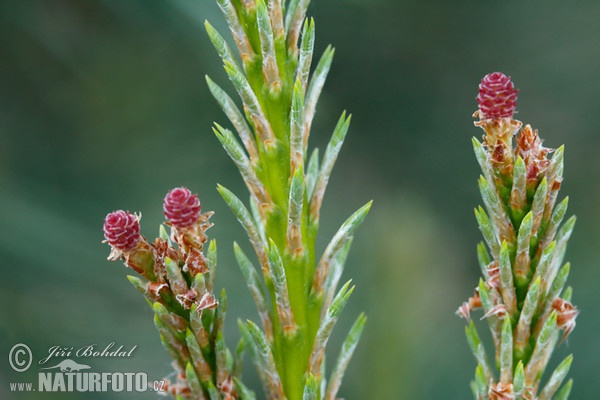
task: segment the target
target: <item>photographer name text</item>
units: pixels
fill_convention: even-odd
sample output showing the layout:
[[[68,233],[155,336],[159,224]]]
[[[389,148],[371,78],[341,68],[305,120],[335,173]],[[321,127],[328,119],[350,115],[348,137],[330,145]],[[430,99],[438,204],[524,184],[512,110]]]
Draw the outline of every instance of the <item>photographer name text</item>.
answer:
[[[131,357],[134,351],[138,347],[135,345],[129,349],[125,348],[122,344],[117,348],[115,342],[112,342],[104,347],[102,347],[96,344],[87,345],[77,349],[73,347],[69,347],[53,346],[48,349],[48,356],[39,361],[40,365],[46,364],[50,360],[57,358],[73,357],[74,356],[82,358],[124,358]]]

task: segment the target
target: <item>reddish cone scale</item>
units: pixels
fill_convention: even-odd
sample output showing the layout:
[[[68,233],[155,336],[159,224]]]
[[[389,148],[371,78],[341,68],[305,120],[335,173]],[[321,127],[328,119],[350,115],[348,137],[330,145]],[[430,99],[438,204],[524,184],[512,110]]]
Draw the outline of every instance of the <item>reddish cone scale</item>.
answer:
[[[136,247],[140,240],[140,228],[138,216],[122,210],[118,210],[108,214],[105,219],[103,229],[105,238],[112,247],[122,251],[127,251]]]
[[[511,117],[515,112],[518,89],[515,89],[512,80],[501,72],[495,72],[485,76],[482,80],[479,86],[479,93],[477,97],[480,112],[483,118],[490,119],[498,119],[506,117]]]
[[[165,216],[174,228],[185,228],[194,224],[198,219],[201,209],[201,205],[197,195],[192,195],[191,191],[183,186],[179,188],[175,188],[168,192],[164,200],[163,208]]]

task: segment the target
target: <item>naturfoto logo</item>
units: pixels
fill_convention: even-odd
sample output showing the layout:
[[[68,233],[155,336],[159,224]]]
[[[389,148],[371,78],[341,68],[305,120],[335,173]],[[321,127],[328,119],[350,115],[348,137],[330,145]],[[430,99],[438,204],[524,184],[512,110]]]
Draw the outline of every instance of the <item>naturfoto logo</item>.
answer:
[[[131,357],[137,345],[130,348],[118,347],[113,342],[102,348],[96,344],[84,346],[80,348],[55,346],[48,349],[47,356],[39,361],[37,365],[48,365],[38,370],[38,383],[36,388],[33,382],[16,382],[10,383],[10,390],[14,392],[30,392],[34,391],[43,392],[124,392],[143,392],[150,391],[161,392],[167,389],[165,381],[154,381],[149,384],[146,372],[90,372],[91,366],[74,360],[70,358],[59,360],[59,358],[68,357],[91,358]],[[30,347],[20,342],[12,348],[9,354],[9,362],[15,372],[24,372],[32,366],[33,354]]]
[[[56,369],[60,371],[53,372],[39,372],[38,377],[38,391],[43,392],[106,392],[108,391],[119,392],[125,391],[130,392],[144,392],[152,388],[148,384],[147,374],[142,372],[130,372],[126,373],[118,372],[79,372],[91,368],[90,366],[78,363],[70,359],[65,359],[55,366],[41,369],[42,370]],[[160,390],[161,386],[154,384],[155,390]]]

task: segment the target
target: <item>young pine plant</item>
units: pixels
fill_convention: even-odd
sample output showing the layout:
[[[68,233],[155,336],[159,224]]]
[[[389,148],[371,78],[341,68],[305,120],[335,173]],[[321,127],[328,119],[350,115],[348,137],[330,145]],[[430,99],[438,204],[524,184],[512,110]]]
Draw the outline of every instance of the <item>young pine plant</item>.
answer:
[[[251,321],[238,323],[242,338],[234,355],[225,346],[222,333],[225,308],[225,291],[217,301],[212,293],[216,262],[216,244],[211,242],[205,257],[203,246],[207,240],[205,232],[211,225],[208,220],[212,213],[201,214],[198,198],[185,188],[174,189],[165,197],[164,210],[171,233],[161,226],[160,237],[150,244],[140,235],[139,216],[118,210],[106,217],[104,228],[105,236],[112,249],[110,260],[121,258],[142,277],[128,278],[147,298],[155,313],[155,323],[164,346],[174,359],[176,382],[169,386],[170,393],[178,398],[219,399],[254,399],[254,394],[241,382],[240,369],[243,348],[251,354],[267,399],[312,400],[335,400],[345,371],[367,320],[361,313],[350,330],[327,380],[325,348],[335,325],[354,288],[349,282],[338,288],[354,232],[369,212],[370,202],[351,215],[342,225],[321,254],[317,254],[316,244],[322,203],[331,172],[349,127],[350,117],[342,114],[322,157],[316,148],[308,158],[308,138],[317,103],[333,58],[333,48],[327,47],[311,74],[315,36],[315,21],[305,18],[309,0],[217,0],[228,24],[239,54],[238,58],[221,35],[206,21],[206,30],[224,64],[225,71],[243,103],[243,113],[230,96],[207,76],[208,87],[237,132],[239,139],[228,129],[215,123],[214,133],[239,170],[250,194],[249,207],[227,188],[218,185],[218,190],[245,230],[257,257],[259,269],[235,242],[234,252],[257,308],[261,326]]]
[[[217,0],[227,22],[239,54],[239,60],[220,34],[207,21],[206,30],[224,64],[225,71],[243,103],[243,114],[224,90],[207,77],[208,86],[238,134],[241,144],[230,130],[215,123],[214,133],[239,170],[250,193],[249,210],[233,192],[219,185],[218,190],[246,231],[257,257],[260,274],[238,245],[234,243],[234,252],[257,306],[262,330],[252,321],[240,325],[242,335],[255,363],[268,399],[334,399],[340,386],[343,374],[365,324],[365,317],[361,314],[351,328],[328,381],[325,376],[325,348],[333,328],[353,289],[349,282],[337,289],[354,232],[368,213],[371,203],[366,204],[346,220],[321,255],[317,255],[316,246],[321,206],[330,175],[349,126],[350,117],[342,114],[322,158],[316,148],[308,158],[308,139],[317,103],[333,58],[333,48],[327,47],[311,74],[315,36],[315,22],[305,17],[309,0]]]
[[[510,78],[498,72],[484,76],[479,88],[478,103],[480,108],[473,116],[480,118],[474,124],[484,130],[483,144],[473,137],[474,150],[483,173],[479,180],[479,186],[485,206],[476,208],[475,214],[485,242],[478,245],[477,252],[482,275],[474,295],[458,309],[457,313],[469,321],[466,331],[468,342],[478,363],[471,387],[476,399],[503,400],[564,400],[568,398],[573,380],[562,385],[572,362],[572,355],[567,356],[550,375],[544,374],[555,347],[569,336],[574,327],[578,311],[570,302],[572,292],[571,287],[564,289],[570,267],[569,263],[563,264],[567,243],[576,222],[573,216],[560,226],[567,211],[568,197],[556,204],[563,177],[563,145],[555,150],[543,146],[537,131],[513,118],[516,106],[517,92]],[[474,323],[470,319],[471,310],[483,308],[483,316],[490,328],[495,349],[491,365]]]
[[[126,265],[137,272],[139,276],[128,276],[129,281],[144,295],[154,313],[154,323],[159,333],[162,344],[173,359],[174,381],[168,380],[164,391],[177,398],[212,399],[236,399],[242,393],[250,391],[240,382],[243,341],[238,347],[234,356],[226,347],[223,336],[226,296],[224,290],[218,300],[213,296],[213,287],[216,265],[216,243],[211,240],[205,257],[204,246],[207,241],[206,231],[213,225],[208,221],[213,212],[201,213],[201,206],[197,195],[193,195],[187,188],[177,188],[170,191],[165,198],[163,207],[170,235],[162,224],[159,237],[149,243],[140,233],[140,216],[121,210],[106,215],[103,229],[106,240],[111,247],[110,260],[124,259]]]

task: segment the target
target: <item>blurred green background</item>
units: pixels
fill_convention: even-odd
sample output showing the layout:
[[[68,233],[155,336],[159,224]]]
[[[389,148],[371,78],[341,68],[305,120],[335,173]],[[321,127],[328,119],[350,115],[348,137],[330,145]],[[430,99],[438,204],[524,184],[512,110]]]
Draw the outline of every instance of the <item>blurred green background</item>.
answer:
[[[336,330],[329,357],[335,358],[344,333],[361,310],[369,315],[369,323],[346,376],[340,396],[349,399],[470,399],[468,385],[476,365],[464,338],[464,322],[453,313],[471,293],[479,275],[474,246],[481,239],[471,210],[481,203],[477,189],[478,168],[469,139],[482,133],[471,124],[478,84],[484,74],[498,70],[511,75],[520,91],[517,117],[539,129],[547,147],[566,145],[566,169],[562,195],[570,195],[570,211],[580,217],[566,256],[573,264],[570,280],[580,312],[577,329],[555,355],[554,363],[574,352],[572,399],[599,399],[600,352],[598,303],[600,218],[600,75],[600,2],[504,1],[313,0],[308,13],[316,18],[318,54],[331,42],[337,49],[332,71],[321,99],[310,141],[323,148],[343,108],[353,113],[353,123],[325,199],[321,237],[322,249],[342,221],[355,209],[370,199],[375,200],[370,216],[357,235],[344,278],[353,278],[357,289]],[[216,287],[226,287],[229,295],[228,342],[232,347],[238,339],[236,318],[259,320],[232,256],[232,240],[248,245],[243,232],[214,189],[218,181],[239,194],[245,193],[241,178],[211,132],[212,121],[226,122],[204,83],[205,73],[233,93],[201,24],[207,19],[226,34],[222,16],[213,0],[2,0],[0,8],[0,399],[99,399],[154,398],[153,394],[87,393],[18,395],[9,391],[9,382],[37,381],[37,366],[22,375],[11,370],[7,359],[10,348],[19,341],[29,345],[38,361],[51,346],[138,345],[131,359],[89,359],[95,371],[145,371],[155,380],[170,372],[169,358],[161,347],[146,303],[125,278],[128,271],[118,263],[107,262],[108,246],[101,244],[103,217],[118,208],[143,212],[142,231],[153,238],[162,219],[161,201],[169,188],[184,185],[199,193],[205,210],[216,210],[210,233],[219,243],[219,270]],[[251,362],[247,361],[247,376],[251,386],[262,396]]]

